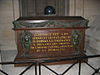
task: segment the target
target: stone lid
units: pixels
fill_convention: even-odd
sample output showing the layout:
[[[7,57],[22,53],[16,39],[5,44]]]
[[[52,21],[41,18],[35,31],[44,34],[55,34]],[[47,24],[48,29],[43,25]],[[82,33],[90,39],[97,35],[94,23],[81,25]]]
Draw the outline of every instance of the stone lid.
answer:
[[[14,28],[14,29],[25,28],[58,28],[73,27],[87,27],[88,22],[89,21],[80,16],[38,16],[36,17],[21,17],[14,21],[13,20]]]

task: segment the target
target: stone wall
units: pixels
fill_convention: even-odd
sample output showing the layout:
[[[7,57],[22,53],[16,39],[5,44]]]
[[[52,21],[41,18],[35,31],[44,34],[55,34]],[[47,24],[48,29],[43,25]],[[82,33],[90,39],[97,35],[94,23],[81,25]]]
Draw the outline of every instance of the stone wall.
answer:
[[[14,39],[15,39],[14,35],[14,31],[11,29],[13,28],[12,21],[14,21],[14,19],[18,18],[19,14],[18,16],[19,12],[18,7],[19,9],[18,4],[18,0],[0,0],[0,42],[1,50],[15,50],[16,48],[15,42]]]
[[[100,13],[100,0],[70,0],[70,7],[69,5],[70,10],[69,8],[70,13],[68,14],[75,16],[82,16],[89,19],[90,18],[95,15],[99,15]]]
[[[96,54],[100,54],[100,15],[95,15],[97,16],[92,17],[90,24],[89,22],[90,27],[87,31],[86,34],[86,38],[87,36],[86,41],[86,46],[87,50],[91,51],[91,52]]]

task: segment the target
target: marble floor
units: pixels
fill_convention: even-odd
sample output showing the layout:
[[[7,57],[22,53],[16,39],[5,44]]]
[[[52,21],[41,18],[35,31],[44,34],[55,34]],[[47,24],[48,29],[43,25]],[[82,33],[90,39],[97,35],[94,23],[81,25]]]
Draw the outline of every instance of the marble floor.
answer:
[[[10,75],[18,75],[27,67],[14,67],[14,65],[2,65],[3,72],[4,71],[6,72]],[[14,61],[15,55],[16,57],[17,51],[15,50],[9,50],[11,51],[7,50],[9,51],[1,51],[2,59],[1,57],[2,62],[5,61]],[[60,74],[65,71],[66,67],[67,69],[69,65],[70,66],[72,64],[63,64],[61,65],[48,65],[48,67],[52,68],[54,70],[58,73]],[[95,71],[92,69],[84,63],[82,63],[81,75],[93,75],[91,74]],[[89,59],[88,63],[89,63],[95,67],[96,68],[100,67],[100,58],[91,58],[93,59]],[[78,70],[79,64],[77,64],[73,67],[71,67],[73,68],[69,70],[65,75],[78,75]],[[55,74],[48,70],[42,66],[42,75],[55,75]],[[26,73],[22,75],[35,75],[34,70],[35,72],[34,66],[32,67],[26,72],[24,72]],[[5,75],[1,73],[0,75]],[[100,75],[100,74],[94,74],[96,75]]]

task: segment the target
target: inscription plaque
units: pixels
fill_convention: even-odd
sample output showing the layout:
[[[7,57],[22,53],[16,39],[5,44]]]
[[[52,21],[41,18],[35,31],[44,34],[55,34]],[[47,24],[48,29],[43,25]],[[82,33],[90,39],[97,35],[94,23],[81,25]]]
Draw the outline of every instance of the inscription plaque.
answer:
[[[36,58],[45,57],[55,57],[58,56],[56,57],[63,56],[67,56],[68,53],[69,55],[72,54],[74,55],[76,52],[75,52],[72,40],[72,33],[70,33],[74,30],[70,29],[49,29],[47,30],[34,30],[30,33],[34,34],[32,36],[32,41],[30,55],[31,55],[35,58],[36,56]],[[70,52],[69,50],[70,48]]]

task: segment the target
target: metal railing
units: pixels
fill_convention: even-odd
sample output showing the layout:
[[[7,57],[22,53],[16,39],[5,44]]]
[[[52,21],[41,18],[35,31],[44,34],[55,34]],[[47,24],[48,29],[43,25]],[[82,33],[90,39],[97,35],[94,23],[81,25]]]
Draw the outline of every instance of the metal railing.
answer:
[[[26,68],[24,68],[26,69],[22,71],[19,75],[24,75],[24,73],[28,70],[34,65],[35,67],[35,75],[42,75],[41,70],[41,66],[43,66],[52,72],[56,75],[65,75],[75,64],[79,63],[79,68],[78,75],[81,75],[81,63],[83,62],[87,64],[88,66],[94,70],[94,73],[91,75],[95,75],[96,73],[100,74],[100,67],[98,68],[96,68],[91,65],[86,61],[84,60],[86,59],[100,57],[100,55],[89,55],[85,56],[80,56],[72,57],[66,58],[68,57],[64,58],[55,59],[51,59],[47,60],[49,59],[41,60],[37,60],[27,61],[23,61],[9,62],[0,62],[1,65],[5,65],[14,64],[29,64],[27,63],[31,64]],[[71,67],[70,65],[62,74],[59,74],[47,66],[45,63],[55,62],[64,61],[69,61],[70,60],[76,60],[72,65],[71,63]],[[9,75],[9,74],[2,70],[0,70],[0,72],[1,72],[5,75]]]

